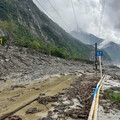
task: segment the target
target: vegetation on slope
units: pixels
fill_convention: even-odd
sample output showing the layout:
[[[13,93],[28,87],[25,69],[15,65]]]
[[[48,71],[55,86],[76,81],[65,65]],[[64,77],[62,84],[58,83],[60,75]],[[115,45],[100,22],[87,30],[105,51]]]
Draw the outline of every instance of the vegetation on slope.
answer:
[[[46,53],[50,52],[51,50],[51,54],[59,57],[66,58],[70,57],[73,58],[88,59],[89,57],[90,52],[94,49],[90,46],[85,45],[74,38],[67,33],[51,20],[43,13],[40,11],[32,1],[33,0],[3,0],[5,1],[0,1],[0,29],[2,29],[2,30],[8,38],[8,40],[7,42],[32,49]]]

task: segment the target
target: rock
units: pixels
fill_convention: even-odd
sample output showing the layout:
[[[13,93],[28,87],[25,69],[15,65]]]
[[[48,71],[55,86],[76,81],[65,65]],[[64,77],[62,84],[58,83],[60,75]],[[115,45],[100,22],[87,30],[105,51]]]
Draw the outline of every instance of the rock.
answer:
[[[52,115],[52,111],[48,111],[48,115],[51,116]]]
[[[18,116],[13,116],[8,118],[10,119],[8,120],[21,120],[23,119]]]
[[[33,87],[32,89],[36,90],[40,90],[40,88],[37,88]]]
[[[26,113],[27,114],[32,114],[37,113],[43,111],[36,108],[31,108],[27,110]]]
[[[56,96],[49,96],[45,97],[39,97],[38,102],[41,104],[45,104],[45,105],[49,103],[47,102],[57,102],[58,101],[58,97]]]
[[[5,62],[8,62],[9,60],[10,59],[5,59]]]
[[[48,117],[40,119],[38,120],[53,120],[53,118],[49,116]]]
[[[21,85],[13,85],[12,87],[11,85],[11,90],[14,90],[16,88],[27,88],[25,86]]]
[[[52,111],[55,112],[55,113],[60,111],[56,109]]]
[[[12,98],[8,98],[9,101],[13,102],[16,101]]]

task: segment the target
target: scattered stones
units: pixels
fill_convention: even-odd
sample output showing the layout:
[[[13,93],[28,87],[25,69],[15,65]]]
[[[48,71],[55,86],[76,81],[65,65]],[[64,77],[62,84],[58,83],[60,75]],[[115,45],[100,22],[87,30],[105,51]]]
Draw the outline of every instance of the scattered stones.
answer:
[[[0,52],[1,50],[0,57],[1,57],[0,64],[0,74],[3,74],[0,77],[7,77],[7,79],[9,79],[13,81],[18,82],[20,81],[22,83],[26,82],[30,83],[29,82],[42,77],[46,75],[51,75],[58,74],[62,73],[63,77],[67,73],[74,72],[72,71],[79,70],[81,67],[81,71],[84,71],[84,68],[88,66],[85,63],[83,67],[83,63],[77,61],[73,61],[67,60],[62,59],[51,56],[50,58],[51,64],[48,64],[48,56],[45,55],[39,52],[35,51],[31,51],[26,48],[20,48],[15,46],[11,46],[13,47],[10,47],[8,52],[7,53],[5,47],[0,47]],[[92,71],[93,67],[92,65],[88,65],[90,66],[90,71]],[[22,51],[21,53],[21,49],[25,49]]]
[[[68,120],[70,116],[73,119],[87,119],[90,109],[92,101],[92,94],[94,91],[93,87],[94,88],[95,88],[97,83],[100,78],[89,77],[85,75],[83,75],[73,83],[70,88],[64,90],[64,94],[59,94],[58,97],[59,95],[58,99],[59,98],[56,105],[52,104],[51,106],[55,108],[54,109],[52,112],[51,110],[53,117],[55,113],[57,116],[56,120],[57,119],[63,120],[65,118],[67,120]]]

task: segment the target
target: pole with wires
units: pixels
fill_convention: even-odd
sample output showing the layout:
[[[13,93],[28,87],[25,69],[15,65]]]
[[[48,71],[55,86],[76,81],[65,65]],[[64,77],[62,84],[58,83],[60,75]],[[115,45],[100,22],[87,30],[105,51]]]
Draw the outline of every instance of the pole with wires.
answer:
[[[97,50],[97,43],[95,43],[95,68],[97,71],[97,54],[96,56]]]

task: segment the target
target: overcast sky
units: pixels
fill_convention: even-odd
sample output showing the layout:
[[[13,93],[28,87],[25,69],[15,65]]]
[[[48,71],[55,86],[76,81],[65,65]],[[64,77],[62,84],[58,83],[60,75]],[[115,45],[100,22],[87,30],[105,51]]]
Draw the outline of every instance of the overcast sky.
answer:
[[[103,17],[102,16],[104,5],[104,0],[72,0],[75,10],[76,15],[79,28],[84,31],[95,35],[104,39],[105,39],[105,42],[112,41],[113,41],[120,44],[120,0],[105,0],[105,7]],[[37,0],[33,0],[40,9],[41,10],[45,13],[54,21],[60,25],[58,26],[60,26],[68,32],[75,30],[77,30],[77,26],[75,17],[72,6],[71,1],[71,0],[50,0],[52,4],[57,11],[57,14],[49,2],[49,0],[38,0],[40,4],[41,4],[43,8],[35,1]],[[103,26],[99,27],[101,24],[101,18],[102,20],[102,25]],[[47,10],[47,14],[46,12]],[[100,27],[100,31],[99,29]]]

